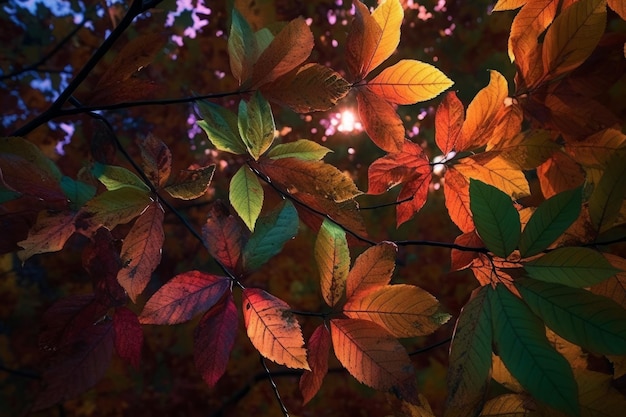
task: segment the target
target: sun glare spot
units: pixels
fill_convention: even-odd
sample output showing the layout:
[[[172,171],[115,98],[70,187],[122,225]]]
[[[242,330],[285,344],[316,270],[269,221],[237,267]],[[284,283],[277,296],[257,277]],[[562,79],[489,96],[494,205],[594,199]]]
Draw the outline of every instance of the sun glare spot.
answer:
[[[360,122],[356,120],[355,114],[350,110],[345,109],[339,115],[339,120],[340,122],[337,127],[337,130],[341,132],[347,132],[360,131],[362,130],[362,126]]]

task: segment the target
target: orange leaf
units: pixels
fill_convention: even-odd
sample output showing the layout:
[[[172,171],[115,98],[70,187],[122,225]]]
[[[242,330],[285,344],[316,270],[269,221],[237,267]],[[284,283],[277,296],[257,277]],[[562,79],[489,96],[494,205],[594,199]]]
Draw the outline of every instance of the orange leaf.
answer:
[[[399,43],[401,32],[401,28],[404,12],[399,0],[382,0],[372,14],[372,16],[381,29],[381,35],[378,41],[372,58],[367,67],[368,69],[365,75],[376,68],[390,56],[396,49]]]
[[[198,271],[189,271],[177,275],[161,287],[147,302],[140,316],[140,322],[144,324],[174,324],[187,321],[200,312],[207,311],[216,304],[230,287],[230,281],[226,278]]]
[[[305,370],[302,375],[299,385],[303,396],[303,404],[307,403],[316,395],[320,388],[323,380],[328,371],[328,360],[331,344],[331,335],[327,328],[322,324],[317,327],[311,336],[308,343],[310,371]]]
[[[373,79],[368,82],[368,86],[372,92],[390,102],[398,104],[411,104],[432,99],[454,84],[447,76],[434,66],[426,63],[414,60],[402,60],[392,66],[385,69]]]
[[[608,6],[614,11],[624,20],[626,20],[626,2],[625,2],[621,0],[608,0]]]
[[[512,10],[517,9],[525,5],[529,0],[498,0],[495,6],[493,7],[493,11],[497,11]]]
[[[545,74],[553,78],[559,75],[572,70],[584,62],[594,50],[604,33],[607,18],[606,7],[606,0],[581,0],[566,8],[555,20],[546,33],[543,45],[542,56]]]
[[[537,168],[537,172],[542,192],[545,198],[549,198],[561,192],[575,188],[582,184],[585,180],[585,174],[579,164],[562,152],[555,152],[549,159]]]
[[[489,132],[493,129],[495,122],[495,118],[500,108],[504,105],[504,101],[508,94],[508,87],[506,79],[497,71],[492,70],[490,73],[490,81],[488,85],[477,93],[475,97],[469,105],[466,112],[466,119],[461,130],[461,136],[458,146],[458,151],[465,151],[485,145],[489,136]]]
[[[324,220],[317,237],[314,250],[315,259],[320,273],[320,284],[323,297],[327,304],[332,307],[336,305],[342,297],[345,287],[350,265],[350,255],[345,231],[338,226],[328,220]]]
[[[397,392],[415,394],[414,369],[407,353],[402,345],[382,328],[376,324],[366,320],[352,319],[331,319],[331,336],[336,357],[345,368],[359,381],[375,389],[386,391],[393,390]]]
[[[122,267],[118,273],[117,280],[126,291],[134,303],[138,295],[142,293],[151,278],[152,273],[160,263],[162,246],[164,239],[163,223],[164,211],[158,202],[152,202],[137,219],[124,241],[121,252]]]
[[[626,135],[619,130],[610,128],[601,131],[587,138],[583,141],[577,142],[573,141],[566,143],[565,148],[566,152],[571,155],[574,160],[584,166],[588,167],[603,168],[614,153],[619,150],[623,151],[626,147]]]
[[[511,141],[521,130],[523,118],[523,110],[520,105],[514,102],[512,104],[501,107],[496,119],[495,126],[487,143],[486,151],[493,150],[498,150],[510,144]]]
[[[254,65],[252,71],[249,84],[251,88],[257,87],[273,81],[292,70],[305,61],[309,56],[314,45],[313,34],[303,18],[297,18],[288,23],[276,36],[267,48],[263,51]]]
[[[32,226],[28,232],[28,238],[17,243],[24,249],[18,252],[19,258],[23,261],[36,254],[60,251],[64,246],[67,241],[75,231],[74,220],[74,214],[67,212],[58,212],[40,211],[37,217],[36,223]]]
[[[455,271],[464,269],[470,266],[474,258],[478,257],[478,252],[455,249],[451,249],[451,270]],[[461,235],[457,236],[454,242],[457,245],[472,248],[480,248],[484,247],[484,244],[474,229]]]
[[[303,346],[304,342],[300,326],[291,312],[288,304],[263,290],[254,288],[246,288],[243,292],[243,311],[246,330],[252,343],[261,355],[279,364],[292,368],[310,370],[307,360],[307,352]]]
[[[155,187],[159,187],[164,186],[169,177],[171,172],[172,156],[170,151],[164,143],[153,135],[149,134],[145,139],[139,142],[142,157],[143,167],[145,173]]]
[[[456,150],[457,143],[464,120],[465,116],[465,110],[463,104],[457,97],[455,91],[449,91],[437,108],[435,116],[435,140],[437,145],[445,156],[453,150]]]
[[[512,22],[509,40],[509,56],[513,62],[513,54],[517,42],[522,38],[531,38],[536,40],[539,36],[552,22],[556,14],[560,0],[528,0],[522,9],[518,13]],[[516,60],[519,58],[515,55]]]
[[[371,92],[367,86],[358,89],[357,98],[359,116],[365,130],[375,144],[380,148],[388,152],[399,152],[405,140],[405,129],[403,124],[393,105],[377,95]]]
[[[348,275],[346,286],[346,297],[350,298],[354,295],[360,293],[365,293],[387,285],[390,281],[395,268],[395,261],[397,253],[397,246],[391,242],[384,242],[366,249],[362,254],[358,256],[353,266]]]
[[[242,249],[247,241],[247,228],[245,231],[238,219],[229,213],[228,207],[222,202],[215,202],[212,206],[207,216],[207,220],[202,229],[202,235],[204,243],[210,254],[224,264],[224,266],[233,270],[237,267],[241,254]]]
[[[463,158],[459,164],[455,165],[455,169],[467,178],[477,179],[493,186],[508,194],[514,199],[518,199],[522,197],[530,195],[530,189],[524,173],[499,156],[493,156],[493,154],[482,153],[473,157]]]
[[[369,320],[379,325],[396,337],[403,337],[424,336],[432,333],[451,318],[448,314],[438,312],[439,308],[439,303],[436,298],[426,291],[416,286],[401,284],[390,285],[365,293],[358,294],[348,299],[343,309],[344,314],[351,318]]]
[[[457,226],[463,233],[472,232],[475,228],[472,215],[470,210],[469,187],[469,181],[459,172],[453,168],[449,168],[446,172],[444,178],[444,188],[445,204],[450,218]]]
[[[354,1],[355,16],[346,40],[346,59],[350,73],[358,80],[362,80],[371,70],[370,65],[376,52],[377,47],[383,32],[381,27],[371,15],[368,8],[361,1]]]

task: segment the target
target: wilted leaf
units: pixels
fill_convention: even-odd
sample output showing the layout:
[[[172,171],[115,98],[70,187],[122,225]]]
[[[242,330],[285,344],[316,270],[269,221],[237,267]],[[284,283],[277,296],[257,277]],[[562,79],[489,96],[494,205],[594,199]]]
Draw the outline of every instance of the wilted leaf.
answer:
[[[71,237],[75,230],[74,221],[75,217],[73,213],[41,211],[37,217],[37,221],[29,230],[27,239],[17,243],[24,249],[17,253],[23,262],[35,254],[60,251],[64,246],[67,240]]]
[[[308,342],[308,347],[310,371],[305,370],[302,375],[299,385],[303,398],[303,404],[307,403],[316,395],[320,388],[323,380],[328,371],[328,358],[331,346],[331,336],[329,330],[322,324],[317,327],[311,336]]]
[[[216,258],[228,268],[234,270],[239,260],[247,236],[239,221],[228,212],[228,208],[222,202],[215,202],[207,216],[207,220],[202,229],[202,235],[204,243],[212,256]]]
[[[250,77],[253,65],[258,57],[259,52],[257,43],[252,29],[246,20],[236,8],[232,8],[231,25],[228,38],[228,52],[231,72],[238,81],[240,85]]]
[[[385,69],[367,84],[370,91],[390,102],[398,104],[411,104],[432,99],[454,84],[448,77],[435,67],[429,64],[423,62],[412,60],[402,60],[392,66]]]
[[[446,172],[444,178],[444,188],[445,204],[450,218],[462,232],[467,233],[473,231],[475,228],[470,209],[469,186],[469,181],[463,175],[453,168],[449,168]]]
[[[519,215],[508,195],[494,187],[479,181],[471,179],[469,188],[470,206],[477,232],[489,250],[498,256],[504,258],[508,257],[517,247],[521,232],[521,227]]]
[[[231,179],[229,191],[229,199],[232,206],[239,215],[249,229],[253,231],[258,217],[262,208],[264,197],[263,189],[256,175],[245,165],[240,167],[236,174]]]
[[[358,89],[357,98],[359,116],[365,130],[373,142],[380,148],[388,152],[400,152],[405,141],[405,129],[403,124],[393,105],[369,90],[367,86]]]
[[[373,68],[371,64],[383,34],[383,30],[375,19],[371,15],[368,8],[361,1],[354,1],[355,15],[346,40],[346,61],[351,74],[358,80],[362,80]]]
[[[596,295],[586,290],[529,279],[524,279],[517,282],[517,286],[523,298],[533,312],[539,316],[548,327],[565,339],[590,351],[598,354],[613,355],[626,355],[626,310],[613,301],[604,297]]]
[[[260,289],[252,288],[246,288],[243,292],[243,312],[247,333],[252,343],[262,356],[279,364],[292,368],[310,370],[307,360],[307,353],[304,347],[304,342],[299,323],[291,312],[290,306],[283,301]]]
[[[328,110],[333,106],[349,92],[351,85],[340,74],[328,67],[314,63],[308,63],[286,74],[275,81],[262,86],[261,90],[266,97],[271,100],[287,106],[299,113],[304,113]]]
[[[273,159],[287,158],[291,157],[303,160],[321,160],[327,153],[332,152],[330,149],[318,144],[318,143],[310,140],[300,139],[293,142],[283,144],[279,144],[275,146],[268,152],[267,156]]]
[[[141,152],[144,172],[155,187],[160,187],[164,185],[168,179],[171,172],[172,156],[170,151],[164,143],[153,135],[149,134],[144,140],[140,140],[139,144]]]
[[[524,264],[524,268],[530,277],[545,282],[554,283],[581,288],[597,284],[619,272],[619,270],[615,268],[598,252],[592,249],[583,247],[562,247],[547,253],[539,258]]]
[[[108,191],[117,190],[124,187],[132,187],[142,192],[150,191],[150,188],[135,174],[123,167],[101,164],[96,162],[92,168],[91,171],[94,177],[104,184]]]
[[[324,220],[316,238],[314,253],[317,266],[320,273],[320,282],[322,295],[327,304],[332,307],[336,305],[343,295],[350,266],[350,255],[346,237],[345,231],[338,226],[328,220]]]
[[[230,287],[230,281],[226,278],[198,271],[189,271],[177,275],[163,285],[146,303],[139,319],[142,324],[174,324],[188,321],[194,316],[213,307]]]
[[[247,148],[239,133],[238,122],[237,116],[229,110],[216,104],[206,101],[200,101],[198,104],[199,115],[204,120],[199,120],[197,123],[206,133],[210,142],[219,150],[237,154],[247,154]]]
[[[119,224],[123,224],[128,222],[142,213],[152,202],[152,200],[147,192],[139,190],[133,187],[122,187],[112,191],[106,191],[87,202],[83,208],[77,215],[76,225],[77,229],[96,229],[100,226],[103,226],[110,230]]]
[[[545,335],[544,325],[529,309],[524,303],[501,285],[497,285],[495,290],[487,290],[491,309],[495,345],[501,358],[511,373],[533,397],[569,415],[579,415],[580,411],[578,402],[577,387],[570,365],[549,343]]]
[[[410,394],[415,395],[414,370],[409,357],[403,346],[382,328],[376,324],[367,320],[349,319],[331,319],[331,336],[336,357],[347,370],[359,381],[375,389],[385,391],[391,390],[405,395]]]
[[[346,284],[346,296],[348,299],[359,293],[364,293],[379,289],[389,284],[395,268],[395,263],[397,252],[397,246],[391,242],[383,242],[365,250],[362,254],[357,257],[352,268],[349,273]]]
[[[215,170],[215,165],[209,165],[209,166],[201,168],[180,171],[174,182],[164,188],[172,197],[184,200],[189,200],[197,198],[203,195],[211,181]]]
[[[546,33],[543,44],[543,54],[544,72],[552,78],[576,68],[590,56],[604,33],[607,17],[605,0],[581,0],[564,9],[556,18]]]
[[[450,315],[439,312],[439,303],[436,298],[426,291],[418,287],[404,284],[389,285],[363,293],[358,293],[349,298],[343,308],[343,312],[350,318],[368,320],[377,324],[396,337],[409,337],[429,335],[450,319]]]
[[[491,313],[487,293],[487,287],[482,287],[473,291],[472,296],[461,312],[456,324],[450,349],[449,366],[447,377],[448,396],[446,400],[446,406],[445,417],[467,416],[474,415],[481,410],[485,400],[491,372],[491,347],[493,338],[491,324]]]
[[[457,97],[455,91],[450,91],[445,96],[437,108],[435,116],[435,142],[445,156],[446,155],[457,148],[457,144],[465,116],[465,110],[463,104]]]
[[[298,215],[292,203],[288,201],[284,201],[267,215],[259,218],[255,231],[249,238],[243,251],[243,268],[248,271],[258,269],[270,259],[281,251],[285,243],[297,234],[299,223]]]
[[[164,240],[163,222],[164,211],[158,202],[152,202],[138,218],[124,240],[121,251],[121,258],[123,265],[117,276],[118,281],[126,291],[134,303],[137,297],[141,294],[151,279],[151,275],[161,261],[161,252]]]
[[[617,152],[611,157],[601,178],[597,183],[592,194],[589,198],[589,212],[592,221],[597,230],[601,232],[610,228],[617,218],[621,207],[626,196],[626,166],[624,159],[626,152]]]
[[[125,361],[138,370],[141,361],[143,342],[143,331],[138,319],[137,315],[126,307],[120,307],[115,310],[113,318],[114,339],[115,349],[118,355]]]
[[[238,318],[237,309],[235,305],[231,294],[229,294],[224,301],[214,306],[204,314],[194,332],[194,362],[198,370],[209,387],[213,387],[224,373],[227,367],[230,354],[236,338],[237,332]]]
[[[249,154],[256,160],[269,148],[273,141],[275,132],[275,127],[274,120],[270,104],[257,90],[252,96],[249,102],[241,100],[239,104],[238,123],[239,133],[245,144]]]

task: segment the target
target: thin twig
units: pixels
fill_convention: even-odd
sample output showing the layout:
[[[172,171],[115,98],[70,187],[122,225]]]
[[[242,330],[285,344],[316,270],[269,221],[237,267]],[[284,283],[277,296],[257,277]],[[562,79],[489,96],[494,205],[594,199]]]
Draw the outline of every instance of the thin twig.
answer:
[[[38,380],[42,379],[40,375],[36,373],[28,371],[24,371],[16,369],[9,368],[3,365],[0,365],[0,371],[1,371],[14,376],[32,379]]]
[[[281,397],[277,386],[273,378],[272,372],[268,368],[264,357],[260,356],[261,363],[265,371],[272,388],[272,389],[279,404],[284,417],[289,417],[289,413]]]
[[[409,353],[409,356],[412,356],[427,352],[431,350],[449,343],[452,339],[452,336],[451,336],[444,339],[431,345],[421,348]]]
[[[373,210],[386,207],[399,205],[413,200],[415,196],[411,196],[404,199],[397,201],[389,203],[385,203],[377,205],[372,206],[360,207],[357,209],[362,210]]]

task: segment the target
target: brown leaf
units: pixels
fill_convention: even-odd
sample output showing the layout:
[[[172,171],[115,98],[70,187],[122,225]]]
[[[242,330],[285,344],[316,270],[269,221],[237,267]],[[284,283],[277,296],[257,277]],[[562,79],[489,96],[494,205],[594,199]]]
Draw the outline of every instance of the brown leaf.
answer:
[[[368,8],[360,1],[354,1],[355,15],[346,40],[346,59],[349,70],[355,79],[360,80],[364,79],[371,69],[371,63],[383,33],[382,29],[378,23],[371,15]]]
[[[23,262],[35,254],[60,251],[64,246],[66,242],[75,231],[74,220],[74,214],[69,212],[57,212],[41,211],[38,216],[35,224],[30,228],[27,239],[17,243],[24,249],[17,253]]]
[[[545,198],[549,198],[561,192],[575,188],[582,184],[585,180],[585,174],[580,165],[561,151],[551,154],[553,155],[537,168],[537,172],[542,192]]]
[[[305,370],[301,376],[299,385],[303,398],[303,404],[307,403],[316,395],[320,388],[324,378],[328,371],[328,358],[331,346],[331,336],[329,330],[322,324],[317,327],[311,336],[308,343],[309,359],[310,371]]]
[[[171,172],[172,156],[170,151],[166,145],[152,134],[148,134],[145,139],[139,141],[139,145],[141,152],[144,172],[155,187],[161,187],[165,184],[169,177]]]

